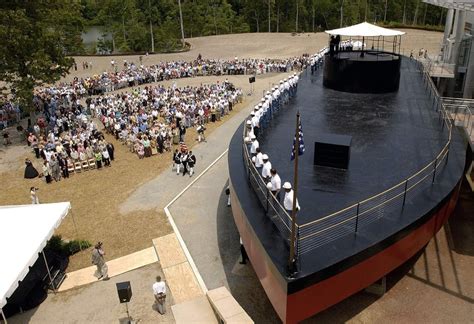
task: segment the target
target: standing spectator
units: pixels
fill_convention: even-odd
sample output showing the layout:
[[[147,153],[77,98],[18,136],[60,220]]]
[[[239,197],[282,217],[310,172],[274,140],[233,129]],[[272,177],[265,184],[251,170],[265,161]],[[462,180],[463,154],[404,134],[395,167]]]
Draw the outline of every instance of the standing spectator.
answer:
[[[94,154],[96,162],[97,169],[101,169],[102,167],[102,155],[100,151],[98,149]]]
[[[32,179],[38,177],[39,173],[38,172],[34,167],[31,161],[27,158],[25,161],[25,165],[26,165],[24,174],[24,178],[27,179]]]
[[[61,180],[61,171],[60,166],[57,159],[56,160],[56,156],[54,154],[51,156],[50,163],[51,173],[54,180],[57,182]]]
[[[42,168],[43,174],[43,175],[45,178],[46,183],[51,183],[51,172],[49,164],[47,160],[44,160]]]
[[[152,286],[155,299],[156,302],[158,307],[158,312],[163,316],[166,312],[165,302],[166,300],[166,285],[164,281],[162,281],[161,276],[157,276],[156,278],[156,282]]]
[[[114,161],[114,145],[111,143],[107,143],[106,147],[109,154],[110,160],[113,161]]]
[[[199,124],[201,125],[198,125],[197,129],[198,137],[198,142],[199,142],[203,141],[206,142],[205,134],[204,133],[206,129],[204,125],[203,124]]]
[[[100,280],[102,277],[104,281],[109,279],[108,274],[108,267],[105,261],[104,257],[105,253],[103,249],[102,248],[103,244],[102,242],[98,242],[95,246],[92,252],[92,264],[97,266],[97,268],[95,276]]]
[[[179,127],[179,140],[180,142],[184,142],[185,138],[186,131],[186,127],[181,123]]]
[[[107,148],[104,148],[102,151],[102,157],[105,167],[109,166],[110,168],[110,158]]]
[[[39,203],[39,198],[37,194],[37,192],[38,188],[32,187],[30,189],[30,195],[32,203],[33,204],[39,204],[40,202]]]
[[[69,178],[68,161],[66,157],[58,157],[59,164],[62,172],[63,177],[65,178]]]

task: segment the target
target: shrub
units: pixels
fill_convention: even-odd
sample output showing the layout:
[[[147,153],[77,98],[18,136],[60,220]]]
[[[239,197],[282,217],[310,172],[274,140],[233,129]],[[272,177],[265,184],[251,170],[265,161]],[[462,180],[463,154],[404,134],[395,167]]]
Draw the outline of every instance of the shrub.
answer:
[[[69,256],[74,254],[82,250],[84,250],[92,246],[90,242],[86,240],[72,240],[67,242],[62,239],[61,235],[53,235],[48,242],[47,247],[48,248],[59,253]]]

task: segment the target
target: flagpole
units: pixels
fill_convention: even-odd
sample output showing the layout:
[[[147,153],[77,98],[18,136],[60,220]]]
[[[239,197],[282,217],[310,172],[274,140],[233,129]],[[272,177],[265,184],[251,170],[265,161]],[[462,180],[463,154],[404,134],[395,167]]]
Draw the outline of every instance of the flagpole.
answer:
[[[295,135],[296,141],[294,147],[294,155],[295,159],[294,164],[293,199],[293,203],[291,217],[292,222],[290,242],[290,253],[288,263],[288,267],[290,275],[296,271],[295,264],[295,254],[296,220],[296,210],[298,182],[298,168],[299,146],[299,142],[300,138],[299,133],[300,116],[299,111],[297,113]]]

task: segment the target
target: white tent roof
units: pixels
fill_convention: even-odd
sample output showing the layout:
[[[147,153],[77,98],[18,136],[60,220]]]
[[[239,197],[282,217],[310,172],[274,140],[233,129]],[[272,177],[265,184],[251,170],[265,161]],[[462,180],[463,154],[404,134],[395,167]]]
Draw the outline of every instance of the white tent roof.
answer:
[[[0,259],[2,262],[0,269],[0,309],[7,303],[6,298],[11,296],[17,287],[19,282],[25,277],[29,270],[29,266],[33,265],[38,257],[38,253],[43,250],[47,242],[53,234],[54,229],[58,227],[62,220],[68,213],[70,206],[70,202],[63,202],[59,203],[9,206],[0,206]]]
[[[324,31],[328,34],[333,35],[338,35],[352,37],[368,37],[389,36],[399,36],[405,34],[404,32],[389,29],[380,27],[366,22],[347,27]]]

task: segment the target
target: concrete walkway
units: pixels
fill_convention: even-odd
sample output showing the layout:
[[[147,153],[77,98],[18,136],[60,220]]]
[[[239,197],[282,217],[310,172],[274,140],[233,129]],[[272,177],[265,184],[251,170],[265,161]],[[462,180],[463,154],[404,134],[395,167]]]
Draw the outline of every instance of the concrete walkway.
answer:
[[[158,261],[157,256],[153,247],[145,249],[113,260],[107,261],[109,277],[113,277],[144,266],[154,263]],[[66,278],[58,290],[60,292],[95,282],[99,280],[94,276],[96,269],[96,265],[82,269],[68,273]]]

